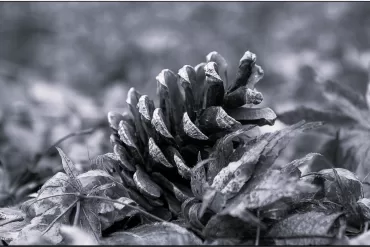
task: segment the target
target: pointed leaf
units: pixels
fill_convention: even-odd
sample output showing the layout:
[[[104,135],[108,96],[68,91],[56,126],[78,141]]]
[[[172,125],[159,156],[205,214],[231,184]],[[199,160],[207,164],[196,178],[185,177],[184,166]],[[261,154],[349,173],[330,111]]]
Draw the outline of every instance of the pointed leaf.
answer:
[[[293,124],[301,120],[312,121],[320,121],[336,125],[344,125],[356,123],[353,119],[338,112],[324,110],[320,110],[311,108],[304,106],[300,107],[295,109],[291,111],[288,111],[278,114],[278,119],[286,124]]]
[[[280,237],[278,238],[293,236],[297,235],[300,236],[309,236],[306,238],[302,237],[294,239],[290,238],[284,239],[275,239],[275,243],[279,245],[327,245],[331,243],[334,239],[326,238],[314,238],[309,235],[319,235],[328,236],[330,232],[333,228],[335,223],[342,214],[341,213],[331,214],[328,215],[324,213],[320,212],[310,211],[310,212],[294,214],[272,226],[272,227],[268,234],[271,237]]]
[[[81,172],[77,170],[74,164],[60,148],[56,147],[62,159],[63,168],[66,173],[71,179],[72,183],[76,183],[76,187],[77,185],[80,189],[81,187],[80,183],[76,180],[77,176],[81,174]]]

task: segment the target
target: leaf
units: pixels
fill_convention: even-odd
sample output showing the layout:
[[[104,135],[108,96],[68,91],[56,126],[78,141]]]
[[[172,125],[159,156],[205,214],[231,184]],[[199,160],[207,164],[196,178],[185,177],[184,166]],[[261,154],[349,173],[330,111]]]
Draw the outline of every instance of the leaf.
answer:
[[[117,232],[113,234],[107,238],[103,239],[103,244],[112,245],[112,244],[119,245],[134,245],[138,244],[143,245],[199,245],[203,242],[195,235],[181,226],[168,222],[162,222],[156,223],[143,225],[126,232]]]
[[[60,232],[63,237],[64,241],[69,245],[96,245],[98,244],[94,238],[91,238],[91,236],[81,229],[77,227],[73,226],[66,225],[62,225],[60,228]]]
[[[267,124],[272,126],[277,117],[274,111],[269,108],[254,108],[238,107],[240,108],[231,109],[227,109],[227,114],[231,117],[243,124],[250,124],[265,125]]]
[[[254,236],[254,232],[256,228],[254,228],[247,224],[243,221],[235,217],[227,215],[221,215],[215,214],[217,215],[212,216],[208,222],[203,230],[203,233],[206,239],[224,239],[226,238],[239,240]]]
[[[318,172],[315,179],[319,179],[319,182],[315,182],[318,184],[323,184],[324,188],[323,189],[324,195],[329,201],[337,203],[344,206],[351,207],[358,200],[363,197],[363,191],[362,184],[356,176],[351,172],[345,169],[341,168],[335,168],[331,169],[325,169]]]
[[[52,220],[58,217],[62,213],[64,209],[59,206],[54,206],[43,213],[43,214],[32,219],[31,222],[20,231],[18,238],[10,243],[13,245],[17,245],[17,244],[30,242],[33,238],[37,236],[41,236],[44,230],[48,227]],[[59,232],[61,224],[68,224],[68,219],[69,213],[67,213],[59,221],[54,223],[50,229],[43,235],[46,239],[54,244],[60,243],[63,239]]]
[[[331,243],[335,238],[325,238],[309,237],[315,235],[329,236],[333,229],[335,223],[342,214],[343,213],[337,213],[328,215],[322,212],[309,211],[311,212],[294,214],[283,220],[273,225],[268,234],[268,236],[275,238],[282,238],[280,239],[275,239],[275,243],[278,245],[327,245]],[[289,238],[295,236],[301,236],[295,239]],[[283,237],[287,237],[287,239],[283,239]],[[307,235],[307,238],[302,237]]]
[[[56,147],[62,159],[63,168],[66,173],[71,179],[72,183],[76,183],[74,184],[79,188],[81,188],[82,187],[80,183],[76,180],[77,176],[81,174],[81,172],[77,170],[73,163],[60,148]]]
[[[370,231],[368,231],[360,235],[348,240],[348,241],[343,244],[347,245],[358,245],[356,246],[363,245],[368,245],[370,241]]]
[[[339,112],[315,109],[304,106],[300,107],[290,111],[283,112],[278,114],[278,119],[286,124],[292,124],[297,122],[301,120],[312,121],[320,121],[340,126],[347,125],[355,123],[354,119],[342,114]]]
[[[206,85],[205,89],[204,96],[203,108],[207,108],[213,106],[222,106],[225,92],[224,85],[222,84],[224,84],[221,78],[218,73],[218,67],[216,63],[214,62],[208,62],[204,68],[205,69],[206,81]]]
[[[336,98],[343,98],[347,100],[353,104],[356,108],[364,110],[368,110],[367,104],[365,98],[360,94],[356,92],[356,91],[349,87],[344,84],[341,84],[333,81],[327,80],[322,84],[326,93],[331,95],[331,97]]]
[[[308,162],[314,158],[318,156],[322,156],[321,154],[317,153],[310,153],[308,154],[302,158],[294,160],[288,164],[283,167],[281,171],[282,173],[286,173],[289,174],[293,173],[297,174],[297,178],[301,176],[301,173],[298,167]]]
[[[370,219],[370,199],[366,198],[362,198],[357,201],[357,205],[358,205],[360,209],[360,212],[361,216],[366,220],[364,221],[369,221]]]

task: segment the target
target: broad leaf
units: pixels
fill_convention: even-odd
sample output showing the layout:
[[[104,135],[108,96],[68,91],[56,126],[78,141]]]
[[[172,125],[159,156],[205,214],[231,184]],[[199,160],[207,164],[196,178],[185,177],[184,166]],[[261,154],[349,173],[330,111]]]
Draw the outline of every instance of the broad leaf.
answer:
[[[322,212],[309,211],[311,212],[294,214],[283,220],[273,225],[268,234],[268,236],[275,238],[275,243],[278,245],[327,245],[331,243],[335,238],[329,236],[335,234],[335,223],[342,214],[341,213],[331,214],[328,215]],[[316,237],[320,235],[323,236],[322,238]],[[297,236],[298,237],[295,239],[291,237]]]

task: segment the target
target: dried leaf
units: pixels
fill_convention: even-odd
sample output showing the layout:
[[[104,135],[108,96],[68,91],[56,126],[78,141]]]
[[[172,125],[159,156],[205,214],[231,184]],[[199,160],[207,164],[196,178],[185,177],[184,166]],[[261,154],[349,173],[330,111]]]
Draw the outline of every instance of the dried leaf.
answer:
[[[206,80],[206,84],[204,96],[203,108],[207,108],[213,106],[222,106],[225,93],[223,82],[218,73],[218,68],[217,64],[213,62],[209,62],[204,68],[205,68]]]
[[[320,121],[328,123],[335,125],[347,125],[355,123],[354,119],[344,115],[339,112],[315,109],[304,106],[295,109],[291,111],[288,111],[278,114],[278,119],[286,124],[293,124],[301,120],[312,121]]]
[[[63,225],[60,228],[60,232],[65,242],[70,245],[96,245],[98,244],[95,239],[91,237],[91,236],[81,229],[75,226]]]
[[[343,213],[337,213],[328,215],[322,212],[309,211],[311,212],[294,214],[283,220],[273,225],[268,234],[268,236],[276,238],[281,238],[283,239],[275,239],[275,243],[278,245],[328,245],[335,239],[331,238],[325,238],[309,237],[312,235],[316,235],[329,236],[329,235],[333,229],[335,223],[342,214]],[[307,236],[307,238],[301,237],[294,239],[290,238],[284,239],[282,237],[286,237],[297,236]]]
[[[77,180],[77,176],[81,174],[81,172],[77,170],[73,163],[67,156],[60,148],[56,147],[60,155],[62,160],[63,168],[67,175],[71,178],[71,182],[74,183],[75,183],[75,185],[81,189],[82,186],[81,185]]]
[[[157,223],[148,224],[138,227],[126,232],[117,232],[113,234],[107,238],[103,239],[103,244],[112,245],[112,244],[119,245],[138,245],[136,244],[145,245],[200,245],[202,242],[198,237],[189,231],[179,225],[168,222],[155,222]]]
[[[293,173],[297,174],[297,178],[301,176],[301,173],[298,167],[304,164],[309,161],[318,156],[322,156],[321,154],[317,153],[310,153],[303,157],[304,158],[297,159],[284,166],[281,171],[283,173],[291,174]]]

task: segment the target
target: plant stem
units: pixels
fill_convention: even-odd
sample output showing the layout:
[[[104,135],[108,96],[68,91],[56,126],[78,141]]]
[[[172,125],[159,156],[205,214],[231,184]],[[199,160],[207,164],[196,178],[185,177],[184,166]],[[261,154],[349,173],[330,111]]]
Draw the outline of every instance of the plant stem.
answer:
[[[81,203],[80,198],[77,202],[76,209],[76,211],[74,219],[73,226],[77,226],[80,215]]]
[[[259,245],[260,233],[260,225],[258,225],[257,228],[255,243],[256,247],[257,246]],[[257,210],[257,215],[258,219],[260,215],[260,211],[258,210]]]
[[[56,218],[51,222],[47,228],[47,229],[44,230],[41,234],[41,236],[45,234],[48,230],[49,231],[56,221],[60,219],[65,214],[78,202],[79,202],[80,199],[78,197],[71,205]]]
[[[156,216],[151,214],[140,208],[132,205],[108,198],[104,197],[96,196],[81,196],[81,198],[90,199],[95,199],[107,201],[119,204],[124,205],[135,210],[139,211],[144,214],[158,221],[162,222],[166,222],[166,221]]]

